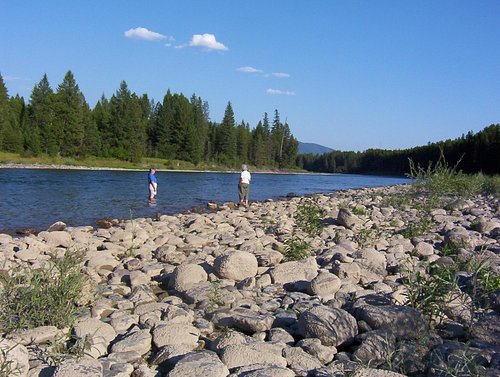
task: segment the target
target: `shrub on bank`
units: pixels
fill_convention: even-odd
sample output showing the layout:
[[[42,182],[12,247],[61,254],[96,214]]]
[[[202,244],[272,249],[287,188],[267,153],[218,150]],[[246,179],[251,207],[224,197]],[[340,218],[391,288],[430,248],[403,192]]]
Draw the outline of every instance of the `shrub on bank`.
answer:
[[[0,274],[1,289],[0,294],[0,325],[4,332],[20,329],[34,328],[40,326],[51,325],[61,328],[71,325],[76,318],[78,310],[77,303],[83,295],[83,290],[87,275],[81,272],[83,257],[83,252],[67,250],[62,258],[51,254],[50,260],[45,263],[43,267],[36,269],[28,267],[19,267],[10,272],[4,272]]]

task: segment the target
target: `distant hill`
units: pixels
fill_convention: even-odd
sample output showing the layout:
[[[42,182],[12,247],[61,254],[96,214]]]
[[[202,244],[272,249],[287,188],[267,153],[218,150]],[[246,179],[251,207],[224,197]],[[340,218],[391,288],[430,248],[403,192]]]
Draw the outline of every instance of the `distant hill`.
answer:
[[[313,143],[304,143],[299,141],[298,153],[301,154],[322,154],[333,151],[333,149],[317,144]]]

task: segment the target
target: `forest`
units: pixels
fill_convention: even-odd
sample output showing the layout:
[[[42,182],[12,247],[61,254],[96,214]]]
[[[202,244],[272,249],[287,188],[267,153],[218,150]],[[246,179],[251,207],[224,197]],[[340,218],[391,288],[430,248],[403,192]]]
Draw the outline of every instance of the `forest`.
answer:
[[[321,155],[298,155],[297,160],[297,166],[310,171],[333,173],[348,173],[402,175],[409,173],[409,158],[416,165],[427,167],[430,162],[435,163],[443,155],[449,166],[454,166],[465,173],[473,173],[482,172],[486,174],[500,174],[500,124],[493,124],[476,133],[470,132],[458,138],[442,141],[408,149],[396,150],[370,149],[363,152],[343,151],[334,151]]]
[[[182,94],[172,93],[168,90],[161,101],[156,102],[146,94],[138,95],[129,89],[126,82],[122,81],[117,91],[108,99],[103,95],[92,110],[87,102],[76,81],[72,72],[68,71],[60,84],[53,90],[46,75],[34,86],[28,104],[20,95],[9,96],[3,79],[0,74],[0,151],[19,153],[26,156],[49,155],[82,158],[96,156],[138,162],[144,157],[155,157],[173,160],[185,160],[197,165],[203,162],[212,162],[222,166],[234,167],[241,163],[249,163],[257,167],[286,168],[295,166],[298,147],[298,142],[291,133],[289,125],[281,122],[277,109],[271,122],[267,112],[254,128],[244,121],[236,123],[232,105],[228,101],[222,121],[218,123],[210,120],[208,102],[193,94],[189,99]]]
[[[117,91],[108,99],[103,95],[91,110],[71,71],[68,71],[54,92],[46,75],[34,86],[28,104],[20,95],[10,96],[0,74],[0,151],[19,153],[24,156],[37,156],[41,155],[73,157],[84,159],[89,156],[104,157],[139,163],[143,157],[154,157],[169,160],[183,160],[194,164],[213,163],[218,166],[235,167],[242,163],[248,163],[257,168],[299,168],[313,172],[403,175],[409,173],[409,158],[417,165],[426,166],[431,162],[436,162],[442,153],[449,164],[466,173],[482,172],[488,174],[500,174],[500,124],[493,124],[476,133],[470,132],[460,137],[408,149],[395,150],[371,149],[362,152],[348,151],[333,151],[322,155],[298,154],[298,141],[291,133],[289,125],[281,122],[279,112],[275,109],[272,121],[266,112],[254,128],[244,121],[237,123],[231,102],[227,104],[221,123],[211,121],[208,102],[194,94],[189,98],[168,90],[161,101],[156,102],[146,94],[138,95],[129,89],[126,82],[122,81]]]

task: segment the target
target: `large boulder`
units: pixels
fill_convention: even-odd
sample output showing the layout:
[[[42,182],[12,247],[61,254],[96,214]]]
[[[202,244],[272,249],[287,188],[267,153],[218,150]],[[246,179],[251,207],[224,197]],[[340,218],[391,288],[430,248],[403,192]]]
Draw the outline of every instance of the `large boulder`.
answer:
[[[254,343],[229,345],[222,350],[220,356],[222,361],[229,369],[256,364],[262,364],[286,367],[287,363],[286,359],[282,356],[283,347],[276,345],[263,342],[256,342]]]
[[[300,316],[298,321],[299,331],[301,335],[307,338],[318,338],[323,345],[329,346],[342,347],[351,344],[358,332],[357,320],[347,312],[341,309],[328,307],[320,305],[311,308],[303,312]]]
[[[323,271],[311,281],[310,288],[310,292],[314,295],[319,295],[323,300],[333,299],[336,293],[340,289],[342,282],[337,276],[326,271]]]
[[[187,345],[193,350],[197,347],[197,343],[200,335],[200,330],[190,324],[182,323],[173,323],[170,322],[156,326],[152,333],[153,335],[153,341],[156,347],[160,348],[166,345]]]
[[[97,360],[87,357],[79,359],[67,359],[61,362],[57,367],[52,377],[83,377],[98,376],[102,376],[103,371],[103,367],[101,363]]]
[[[392,304],[390,300],[382,296],[374,295],[370,295],[359,298],[353,305],[355,319],[359,321],[365,321],[373,330],[380,329],[388,330],[398,338],[403,338],[419,336],[426,329],[426,323],[416,309],[409,307]]]
[[[143,355],[149,352],[151,348],[151,342],[152,338],[149,329],[142,330],[136,330],[132,332],[128,333],[121,338],[112,345],[111,351],[115,353],[134,351],[141,355]]]
[[[106,354],[109,344],[116,338],[116,331],[111,325],[103,322],[96,318],[89,318],[80,321],[75,324],[74,329],[75,336],[82,339],[87,338],[91,346],[90,355],[97,358]]]
[[[225,377],[229,375],[229,370],[220,360],[215,352],[205,350],[203,351],[194,353],[190,353],[181,358],[175,365],[172,371],[169,372],[168,377],[174,377],[196,376],[205,377]]]
[[[310,281],[317,276],[318,272],[318,266],[314,257],[310,257],[300,261],[292,261],[283,263],[274,267],[270,273],[272,280],[275,284],[284,284],[297,282],[302,281]]]
[[[354,253],[353,256],[358,264],[377,275],[382,277],[386,275],[387,262],[384,253],[383,253],[372,248],[368,248],[359,250]]]
[[[253,277],[257,274],[258,266],[257,258],[252,254],[248,252],[239,250],[217,257],[214,262],[214,270],[219,277],[236,281],[240,281],[249,277]]]
[[[284,349],[284,355],[288,363],[288,367],[294,371],[298,376],[305,376],[309,375],[312,370],[323,367],[322,366],[321,362],[315,357],[309,354],[299,347],[290,347]]]
[[[236,308],[230,312],[232,318],[234,326],[245,332],[252,333],[267,331],[271,329],[274,319],[274,317],[270,315],[263,315],[258,313],[253,310],[244,308]]]
[[[197,284],[203,282],[207,282],[208,276],[204,269],[200,265],[194,264],[183,264],[177,267],[176,267],[172,275],[172,288],[179,292],[184,292],[188,290]]]
[[[362,220],[352,213],[349,209],[343,208],[342,207],[339,211],[337,218],[337,222],[338,224],[343,226],[348,229],[356,229],[362,226],[363,222]]]

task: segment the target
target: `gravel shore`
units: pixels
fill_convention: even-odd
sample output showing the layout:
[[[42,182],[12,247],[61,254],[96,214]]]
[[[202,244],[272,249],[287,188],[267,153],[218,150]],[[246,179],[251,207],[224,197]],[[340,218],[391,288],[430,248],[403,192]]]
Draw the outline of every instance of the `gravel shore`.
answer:
[[[500,264],[500,214],[498,198],[481,196],[455,203],[452,207],[429,209],[424,227],[422,213],[408,205],[397,209],[389,199],[408,191],[409,186],[392,186],[314,195],[307,198],[323,210],[323,227],[317,235],[308,235],[297,226],[296,213],[302,197],[253,204],[247,209],[228,203],[218,205],[215,212],[100,222],[98,227],[90,226],[70,228],[59,222],[46,231],[20,238],[0,234],[0,272],[7,273],[20,266],[39,268],[48,262],[50,252],[60,255],[75,249],[85,250],[83,268],[88,283],[81,302],[84,309],[71,330],[47,326],[4,334],[0,340],[0,366],[7,361],[18,370],[20,376],[201,376],[205,377],[314,376],[431,376],[500,375],[500,291],[488,292],[486,304],[476,305],[475,296],[468,288],[475,278],[466,271],[456,271],[460,283],[450,293],[458,293],[440,306],[440,314],[429,322],[424,307],[417,309],[409,305],[410,289],[404,277],[421,270],[424,277],[429,265],[449,265],[477,257],[497,278]],[[62,356],[56,360],[54,346],[60,340],[84,339],[89,343],[83,357]],[[287,261],[285,257],[294,237],[310,245],[305,259]]]

